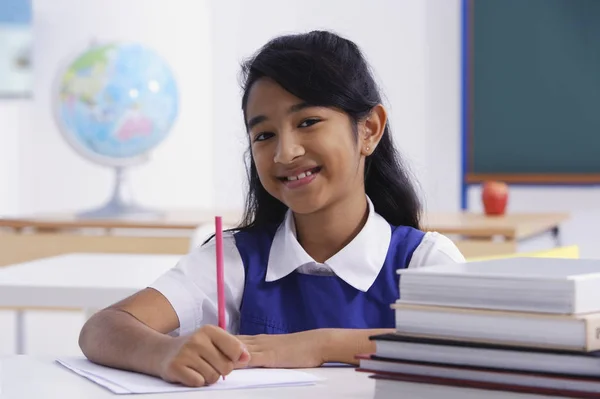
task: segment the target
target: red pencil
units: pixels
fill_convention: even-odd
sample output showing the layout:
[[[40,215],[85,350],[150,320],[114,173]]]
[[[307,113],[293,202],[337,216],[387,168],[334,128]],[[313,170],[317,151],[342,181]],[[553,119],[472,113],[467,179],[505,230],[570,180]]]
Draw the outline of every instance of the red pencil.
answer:
[[[218,323],[220,328],[226,329],[225,310],[224,285],[223,245],[222,217],[216,215],[215,220],[216,253],[217,277],[218,317]]]

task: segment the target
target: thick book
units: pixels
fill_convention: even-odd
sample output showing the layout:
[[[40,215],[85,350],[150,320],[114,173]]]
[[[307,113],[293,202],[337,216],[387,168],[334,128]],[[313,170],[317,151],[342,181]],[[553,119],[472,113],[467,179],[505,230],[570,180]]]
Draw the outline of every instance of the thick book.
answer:
[[[449,366],[429,363],[400,361],[385,359],[367,355],[358,355],[359,366],[356,370],[360,372],[371,373],[375,378],[384,379],[396,379],[409,381],[497,390],[577,397],[600,397],[600,379],[596,378],[557,375],[528,372],[517,372],[509,370],[499,370],[458,366]]]
[[[394,373],[377,373],[369,377],[376,380],[374,399],[400,399],[408,397],[433,398],[443,398],[448,397],[466,399],[479,399],[506,398],[506,392],[540,395],[544,397],[564,397],[585,399],[590,398],[600,398],[599,394],[595,392],[577,391],[562,389],[532,387],[497,383],[462,380]],[[407,392],[410,396],[406,395],[403,389],[399,387],[399,383],[407,384],[414,383],[419,384],[424,388],[420,390],[411,389]],[[435,387],[444,389],[434,390]]]
[[[578,314],[600,312],[600,260],[579,259],[527,258],[508,258],[504,259],[402,269],[398,270],[400,277],[400,303],[427,304],[431,305],[545,313],[568,314]]]
[[[524,347],[478,342],[472,342],[432,338],[419,337],[390,333],[370,337],[375,343],[376,347],[375,356],[382,358],[406,361],[433,363],[447,365],[458,365],[485,368],[579,376],[600,377],[600,352],[581,352],[557,349]]]
[[[400,334],[467,341],[485,342],[533,347],[544,347],[588,352],[600,350],[600,313],[573,315],[560,315],[539,313],[460,308],[444,306],[415,305],[402,303],[391,304],[391,308],[395,310],[396,330]]]

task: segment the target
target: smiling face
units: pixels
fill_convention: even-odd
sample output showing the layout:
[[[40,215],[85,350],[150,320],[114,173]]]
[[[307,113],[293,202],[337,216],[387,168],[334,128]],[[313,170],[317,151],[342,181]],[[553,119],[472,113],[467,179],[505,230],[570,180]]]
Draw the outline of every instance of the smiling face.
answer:
[[[364,196],[364,159],[353,132],[351,120],[345,113],[329,108],[312,106],[288,92],[272,80],[263,77],[254,83],[249,93],[246,111],[247,123],[253,159],[261,182],[266,191],[286,205],[295,213],[306,214],[317,212],[343,198],[354,195]]]

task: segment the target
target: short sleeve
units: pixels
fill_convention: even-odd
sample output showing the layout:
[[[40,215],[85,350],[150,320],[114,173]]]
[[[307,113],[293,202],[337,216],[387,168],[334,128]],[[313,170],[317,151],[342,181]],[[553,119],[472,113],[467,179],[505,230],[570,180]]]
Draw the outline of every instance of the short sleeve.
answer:
[[[178,317],[180,326],[174,335],[186,335],[207,324],[218,324],[216,273],[216,246],[214,239],[209,242],[193,250],[181,259],[176,266],[165,273],[148,287],[159,291],[170,302]],[[239,326],[239,313],[244,287],[245,274],[243,264],[232,233],[226,232],[223,238],[224,272],[227,330],[232,333],[237,333]]]
[[[452,240],[442,234],[435,232],[426,232],[420,244],[415,250],[408,267],[412,268],[435,265],[453,263],[463,263],[466,261],[464,257]]]

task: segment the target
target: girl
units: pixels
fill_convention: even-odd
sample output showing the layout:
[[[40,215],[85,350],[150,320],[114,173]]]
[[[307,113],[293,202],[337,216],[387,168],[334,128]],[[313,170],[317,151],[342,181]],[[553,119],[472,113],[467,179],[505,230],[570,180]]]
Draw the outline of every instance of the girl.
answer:
[[[354,355],[375,351],[370,335],[393,331],[395,324],[391,304],[400,297],[396,269],[451,262],[465,261],[450,239],[438,234],[419,231],[420,202],[395,151],[386,112],[366,62],[355,44],[330,32],[317,31],[306,34],[283,36],[270,41],[243,68],[245,80],[242,107],[249,143],[249,190],[243,224],[224,236],[227,331],[217,328],[215,245],[212,239],[182,259],[179,264],[146,289],[92,316],[80,332],[80,347],[92,362],[146,373],[191,386],[209,385],[238,367],[316,367],[325,362],[355,363]]]

